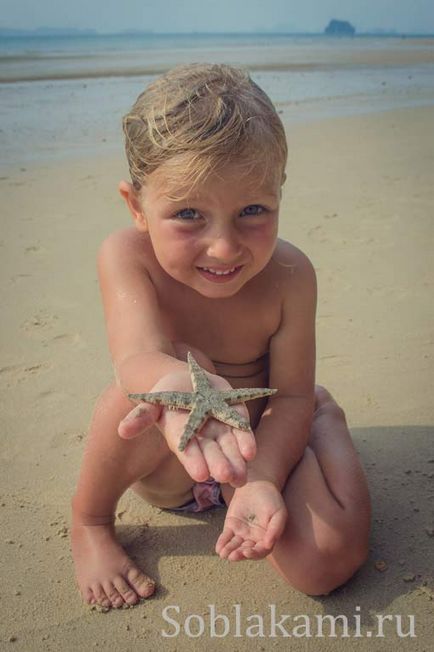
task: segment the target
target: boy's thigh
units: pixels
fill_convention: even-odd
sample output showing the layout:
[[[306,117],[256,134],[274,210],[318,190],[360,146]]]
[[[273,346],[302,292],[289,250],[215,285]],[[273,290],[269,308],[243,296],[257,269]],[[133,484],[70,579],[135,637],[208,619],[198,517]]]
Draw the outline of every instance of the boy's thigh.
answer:
[[[194,482],[177,458],[175,454],[169,449],[163,436],[156,426],[152,426],[148,431],[147,436],[151,438],[149,445],[159,452],[155,468],[138,479],[132,488],[142,498],[153,505],[164,508],[169,507],[176,507],[183,504],[192,498],[191,490]],[[144,445],[143,456],[149,455],[149,447]]]
[[[152,425],[141,434],[127,441],[121,438],[118,433],[118,423],[135,407],[114,382],[100,396],[94,411],[89,433],[88,447],[95,448],[116,456],[126,477],[131,481],[130,487],[148,502],[162,507],[179,505],[191,498],[191,487],[195,484],[175,455],[169,448],[163,435],[156,425]]]

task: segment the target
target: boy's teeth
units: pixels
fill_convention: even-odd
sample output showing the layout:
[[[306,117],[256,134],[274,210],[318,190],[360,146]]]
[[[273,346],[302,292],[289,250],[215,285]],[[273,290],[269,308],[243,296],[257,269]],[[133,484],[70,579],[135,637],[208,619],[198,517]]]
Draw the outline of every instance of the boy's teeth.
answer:
[[[237,267],[234,267],[230,269],[225,271],[221,271],[215,270],[211,268],[205,267],[202,268],[202,269],[211,273],[218,275],[226,275],[234,272],[236,268]]]

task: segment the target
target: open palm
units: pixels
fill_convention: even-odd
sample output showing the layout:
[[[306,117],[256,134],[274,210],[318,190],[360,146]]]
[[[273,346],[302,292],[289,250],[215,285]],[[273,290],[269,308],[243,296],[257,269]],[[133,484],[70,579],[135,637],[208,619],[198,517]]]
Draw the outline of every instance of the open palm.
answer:
[[[142,401],[121,423],[119,429],[120,436],[127,439],[146,435],[146,429],[155,423],[165,437],[168,447],[178,458],[192,479],[197,482],[206,481],[211,475],[217,482],[228,483],[235,487],[240,487],[246,482],[246,462],[254,458],[256,451],[254,433],[229,426],[214,419],[209,419],[202,428],[198,436],[192,437],[184,451],[179,451],[178,447],[190,413],[184,410],[174,410]],[[187,370],[183,372],[173,372],[161,378],[153,388],[152,392],[168,391],[191,392],[192,387],[190,376]],[[231,389],[229,383],[219,376],[208,374],[209,380],[216,389],[221,390]],[[244,404],[233,406],[244,418],[248,419],[248,411]]]
[[[276,542],[283,532],[287,517],[287,509],[279,491],[271,482],[262,480],[248,483],[235,491],[227,512],[223,531],[216,543],[216,551],[222,559],[227,559],[231,561],[238,561],[246,559],[260,559],[270,554]]]

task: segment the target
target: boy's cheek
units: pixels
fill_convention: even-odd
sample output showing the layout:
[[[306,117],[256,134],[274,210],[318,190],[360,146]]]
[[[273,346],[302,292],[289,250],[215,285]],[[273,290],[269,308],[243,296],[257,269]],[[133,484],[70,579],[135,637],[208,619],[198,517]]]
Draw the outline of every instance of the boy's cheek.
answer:
[[[250,236],[253,245],[257,246],[261,249],[267,246],[273,246],[277,240],[278,232],[277,223],[275,224],[267,224],[257,228]]]

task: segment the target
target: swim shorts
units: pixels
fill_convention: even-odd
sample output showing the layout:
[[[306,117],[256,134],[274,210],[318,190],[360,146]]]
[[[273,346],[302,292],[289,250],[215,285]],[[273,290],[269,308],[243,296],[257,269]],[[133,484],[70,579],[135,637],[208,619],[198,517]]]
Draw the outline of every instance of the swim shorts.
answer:
[[[192,488],[193,500],[179,507],[170,508],[169,511],[182,512],[191,512],[196,513],[205,511],[218,506],[226,506],[222,496],[220,484],[211,477],[207,481],[195,483]]]

